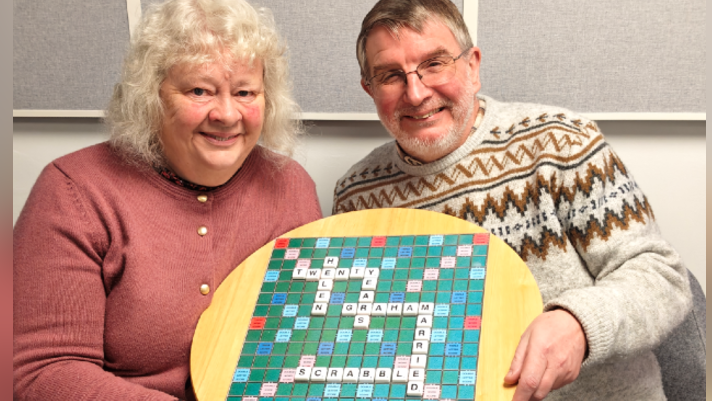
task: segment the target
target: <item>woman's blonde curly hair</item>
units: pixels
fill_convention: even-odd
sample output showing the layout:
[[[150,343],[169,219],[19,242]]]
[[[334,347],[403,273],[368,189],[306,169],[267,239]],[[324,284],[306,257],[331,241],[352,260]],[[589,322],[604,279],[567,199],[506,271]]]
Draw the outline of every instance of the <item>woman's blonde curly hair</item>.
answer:
[[[256,10],[243,0],[170,0],[149,7],[134,34],[122,70],[121,82],[116,85],[105,118],[110,131],[110,144],[130,162],[152,166],[167,167],[159,135],[164,113],[164,106],[159,96],[159,89],[170,68],[179,64],[198,64],[220,61],[228,57],[234,60],[261,61],[264,69],[265,113],[260,143],[271,150],[291,156],[296,143],[296,137],[303,132],[303,126],[297,118],[300,109],[292,98],[286,51],[286,45],[277,32],[273,17],[267,8]],[[282,161],[286,158],[272,158]]]

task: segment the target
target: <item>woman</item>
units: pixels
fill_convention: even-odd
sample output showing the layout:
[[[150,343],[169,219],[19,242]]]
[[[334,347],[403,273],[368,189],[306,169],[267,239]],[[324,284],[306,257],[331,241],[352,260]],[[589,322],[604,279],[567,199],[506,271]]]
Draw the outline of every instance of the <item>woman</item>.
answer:
[[[239,264],[262,245],[289,230],[321,217],[313,181],[297,163],[266,148],[289,153],[299,126],[290,119],[297,108],[290,99],[285,51],[270,16],[257,12],[242,0],[172,0],[149,9],[134,39],[107,114],[111,140],[55,160],[41,174],[14,229],[14,396],[22,400],[169,400],[191,398],[189,375],[189,347],[199,316],[210,303],[214,289]]]

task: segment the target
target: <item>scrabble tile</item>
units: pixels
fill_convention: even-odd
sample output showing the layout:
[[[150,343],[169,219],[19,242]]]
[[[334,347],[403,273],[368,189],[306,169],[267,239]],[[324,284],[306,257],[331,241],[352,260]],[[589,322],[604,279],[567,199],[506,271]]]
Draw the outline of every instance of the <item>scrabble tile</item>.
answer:
[[[387,312],[388,303],[373,303],[373,306],[371,311],[371,315],[374,316],[385,316]]]
[[[413,368],[409,369],[408,382],[418,381],[423,382],[425,381],[425,369],[419,368]]]
[[[388,368],[377,368],[375,371],[375,382],[380,383],[389,383],[391,380],[391,373],[392,369]]]
[[[308,268],[306,274],[306,280],[309,281],[314,281],[318,282],[320,280],[321,276],[321,269]]]
[[[326,379],[329,382],[341,382],[343,377],[344,369],[345,368],[337,367],[330,367],[329,369],[328,367]]]
[[[386,304],[388,305],[386,313],[389,316],[400,316],[402,312],[403,307],[403,303],[390,303]]]
[[[359,368],[345,368],[344,371],[342,379],[343,379],[343,382],[350,382],[354,383],[358,381],[360,370]]]
[[[364,267],[352,267],[350,271],[350,276],[349,274],[350,279],[363,279],[365,275],[365,272],[366,268]]]
[[[377,284],[377,279],[371,278],[364,278],[362,282],[362,287],[360,287],[364,290],[376,290]]]
[[[342,315],[345,316],[355,316],[357,311],[358,303],[344,303],[342,306]]]
[[[428,354],[428,346],[429,342],[424,340],[415,340],[417,341],[413,341],[412,352],[414,354]]]
[[[356,314],[359,315],[370,315],[371,313],[372,303],[358,303],[357,311]]]
[[[349,279],[350,268],[337,268],[335,271],[334,281],[345,281]]]
[[[391,381],[395,383],[404,383],[408,381],[409,372],[409,368],[394,368],[392,374]]]
[[[294,378],[295,382],[305,382],[310,380],[311,376],[312,368],[310,367],[300,367],[296,369],[296,372]]]
[[[322,302],[326,303],[329,302],[331,296],[331,292],[329,291],[323,290],[319,290],[318,292],[317,290],[315,297],[314,302]]]
[[[423,395],[423,389],[424,383],[421,381],[409,381],[407,384],[407,394],[408,396],[419,397]]]
[[[324,262],[323,267],[328,268],[326,267],[333,268],[337,268],[339,265],[339,258],[335,256],[329,256],[324,259]]]
[[[313,367],[315,368],[311,368],[311,372],[310,381],[317,382],[322,382],[326,381],[327,369],[326,367]]]
[[[417,355],[411,355],[410,360],[410,367],[411,369],[416,368],[425,368],[427,357],[423,355],[419,355],[415,354]]]
[[[433,314],[434,310],[434,305],[436,305],[432,302],[421,302],[420,304],[419,302],[418,314],[421,315],[429,315]]]
[[[414,339],[417,340],[424,340],[429,341],[431,336],[431,329],[429,328],[417,328],[415,331]]]
[[[374,291],[360,291],[359,299],[359,303],[374,303],[375,293]]]
[[[362,368],[359,373],[359,376],[358,381],[360,382],[367,383],[371,383],[375,381],[375,368]]]
[[[323,303],[319,302],[320,303],[313,303],[311,311],[311,315],[316,316],[325,316],[327,311],[328,305],[327,303]]]
[[[417,316],[416,327],[421,328],[429,328],[433,327],[433,317],[430,315],[424,315],[422,314]]]
[[[356,315],[355,317],[354,324],[353,328],[364,328],[364,329],[369,327],[370,320],[370,316],[368,315]]]
[[[415,302],[416,303],[404,303],[403,306],[402,315],[405,316],[417,316],[419,312],[419,303]]]

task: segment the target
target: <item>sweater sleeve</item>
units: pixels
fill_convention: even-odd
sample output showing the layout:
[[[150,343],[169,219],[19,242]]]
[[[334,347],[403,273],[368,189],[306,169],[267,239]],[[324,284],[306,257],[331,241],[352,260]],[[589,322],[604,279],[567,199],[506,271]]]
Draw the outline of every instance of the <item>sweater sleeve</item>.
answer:
[[[14,400],[176,400],[173,396],[132,383],[104,370],[103,336],[106,294],[102,279],[102,257],[109,240],[100,220],[92,211],[74,183],[52,163],[43,172],[35,185],[15,226],[13,236],[14,258],[13,274],[14,386]]]
[[[570,311],[580,322],[587,337],[589,353],[584,365],[653,348],[683,319],[692,304],[686,269],[679,255],[661,236],[650,205],[631,175],[610,147],[604,141],[594,123],[585,126],[590,136],[591,154],[581,167],[569,170],[564,174],[558,208],[559,216],[569,239],[594,280],[593,286],[566,290],[546,304],[544,310],[550,310],[559,307]]]

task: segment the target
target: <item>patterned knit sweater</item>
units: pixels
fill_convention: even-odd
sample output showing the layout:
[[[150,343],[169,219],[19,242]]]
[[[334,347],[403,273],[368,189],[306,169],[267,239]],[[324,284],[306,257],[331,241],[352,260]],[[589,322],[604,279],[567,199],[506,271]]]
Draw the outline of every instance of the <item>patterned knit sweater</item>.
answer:
[[[587,339],[589,351],[578,380],[552,393],[547,400],[664,400],[659,366],[651,350],[681,321],[691,304],[686,270],[679,256],[660,235],[651,207],[631,175],[604,139],[595,123],[564,109],[534,104],[502,103],[481,95],[486,102],[487,111],[479,127],[460,148],[440,160],[420,166],[407,165],[399,158],[394,141],[379,147],[349,170],[336,184],[333,213],[375,208],[418,208],[453,215],[484,227],[508,243],[525,261],[536,279],[547,311],[559,307],[570,311],[581,323]]]

